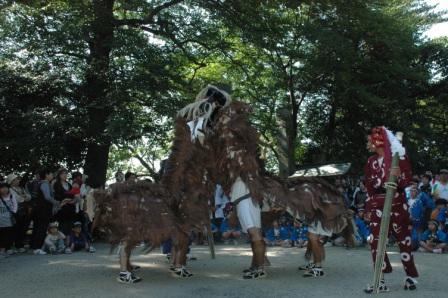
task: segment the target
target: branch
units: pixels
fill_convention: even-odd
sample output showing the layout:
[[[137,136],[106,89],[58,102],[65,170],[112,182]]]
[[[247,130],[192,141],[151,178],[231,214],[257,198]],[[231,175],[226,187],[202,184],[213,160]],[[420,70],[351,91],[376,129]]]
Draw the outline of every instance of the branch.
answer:
[[[114,21],[114,25],[117,26],[121,26],[125,25],[134,27],[142,25],[154,23],[154,17],[158,14],[163,10],[170,7],[180,3],[184,1],[182,0],[173,0],[166,2],[150,10],[150,12],[144,17],[140,19],[115,19]]]

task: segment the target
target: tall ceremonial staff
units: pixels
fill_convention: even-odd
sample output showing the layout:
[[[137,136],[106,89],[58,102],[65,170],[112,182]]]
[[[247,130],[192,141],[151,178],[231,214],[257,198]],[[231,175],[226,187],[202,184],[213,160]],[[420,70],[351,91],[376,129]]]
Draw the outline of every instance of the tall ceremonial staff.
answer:
[[[388,236],[390,221],[392,205],[393,200],[395,196],[398,184],[398,177],[394,175],[389,175],[388,183],[385,183],[386,190],[386,194],[383,208],[382,213],[379,238],[376,257],[374,270],[373,285],[374,293],[379,294],[379,289],[383,266],[386,249],[386,244],[388,240]],[[399,152],[392,148],[391,153],[392,155],[391,170],[394,169],[399,168],[399,164],[400,158]],[[401,142],[403,137],[403,132],[396,132],[396,139]]]

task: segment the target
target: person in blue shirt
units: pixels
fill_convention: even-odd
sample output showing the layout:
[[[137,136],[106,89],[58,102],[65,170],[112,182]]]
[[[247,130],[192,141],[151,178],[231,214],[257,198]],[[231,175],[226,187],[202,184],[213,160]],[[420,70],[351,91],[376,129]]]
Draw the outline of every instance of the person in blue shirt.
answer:
[[[420,243],[420,251],[430,252],[435,253],[442,253],[447,247],[447,235],[443,231],[438,229],[439,223],[435,220],[431,220],[428,224],[428,228],[422,235]]]
[[[436,219],[440,224],[441,229],[446,233],[448,233],[448,208],[446,207],[442,207],[438,213],[436,217]]]
[[[291,238],[292,246],[294,246],[300,248],[306,247],[308,243],[308,236],[307,238],[308,230],[306,225],[305,227],[301,221],[296,220],[291,230]]]
[[[284,246],[291,247],[290,234],[290,229],[286,226],[280,226],[277,220],[273,220],[272,228],[268,229],[265,234],[267,246]]]
[[[425,219],[425,215],[428,209],[432,211],[435,207],[434,201],[432,199],[428,194],[424,192],[420,192],[416,185],[412,185],[410,189],[410,193],[409,197],[407,201],[409,208],[410,217],[412,221],[412,230],[411,235],[413,247],[417,247],[423,231],[426,225]]]
[[[354,218],[355,223],[357,230],[355,233],[355,240],[357,245],[360,246],[365,245],[370,234],[370,230],[364,219],[364,208],[359,208]]]
[[[226,243],[231,239],[233,239],[235,245],[238,244],[238,241],[241,237],[241,228],[238,223],[236,227],[234,227],[229,224],[229,220],[228,217],[225,217],[222,222],[220,228],[220,230],[224,243]]]

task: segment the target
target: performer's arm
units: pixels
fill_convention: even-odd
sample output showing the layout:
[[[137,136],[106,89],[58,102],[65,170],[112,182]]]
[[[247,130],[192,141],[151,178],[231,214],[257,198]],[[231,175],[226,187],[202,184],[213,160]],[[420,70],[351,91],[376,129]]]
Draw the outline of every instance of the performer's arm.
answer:
[[[400,191],[404,191],[404,190],[409,184],[412,178],[412,174],[411,165],[409,160],[407,156],[405,156],[404,159],[400,160],[399,167],[401,172],[398,178],[398,190]]]

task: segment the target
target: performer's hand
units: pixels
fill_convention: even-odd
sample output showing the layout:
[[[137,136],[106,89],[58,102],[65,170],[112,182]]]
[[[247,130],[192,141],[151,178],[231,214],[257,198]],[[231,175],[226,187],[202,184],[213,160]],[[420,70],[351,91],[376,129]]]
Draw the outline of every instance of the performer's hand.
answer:
[[[401,175],[401,171],[399,167],[395,167],[397,168],[391,168],[390,173],[390,175],[397,177],[400,177]]]

